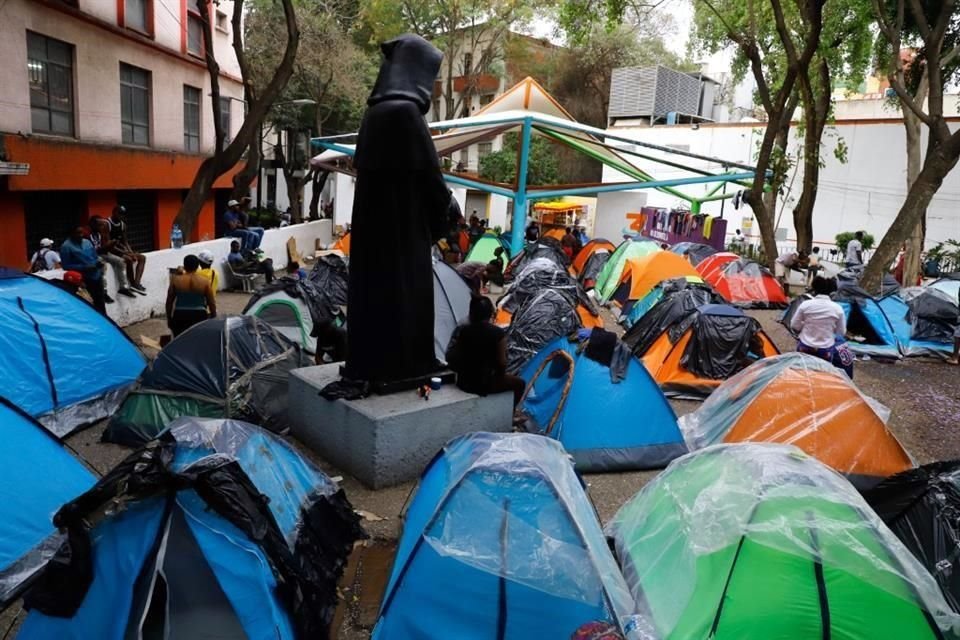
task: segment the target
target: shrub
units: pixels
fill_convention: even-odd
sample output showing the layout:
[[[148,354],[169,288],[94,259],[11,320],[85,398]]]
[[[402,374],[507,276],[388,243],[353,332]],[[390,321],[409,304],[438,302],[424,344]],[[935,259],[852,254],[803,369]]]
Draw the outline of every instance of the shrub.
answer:
[[[843,254],[845,254],[849,241],[855,238],[855,232],[843,232],[835,235],[835,241],[837,246]],[[873,248],[875,240],[873,236],[867,232],[863,232],[862,245],[863,252]]]

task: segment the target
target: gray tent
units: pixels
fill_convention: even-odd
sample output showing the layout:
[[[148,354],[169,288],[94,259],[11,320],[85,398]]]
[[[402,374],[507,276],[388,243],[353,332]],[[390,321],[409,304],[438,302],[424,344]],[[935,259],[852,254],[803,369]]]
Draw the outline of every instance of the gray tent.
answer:
[[[445,263],[435,260],[433,264],[434,282],[434,306],[435,320],[434,337],[436,357],[441,361],[445,361],[445,354],[453,333],[457,326],[468,318],[471,292],[467,284],[455,270]]]

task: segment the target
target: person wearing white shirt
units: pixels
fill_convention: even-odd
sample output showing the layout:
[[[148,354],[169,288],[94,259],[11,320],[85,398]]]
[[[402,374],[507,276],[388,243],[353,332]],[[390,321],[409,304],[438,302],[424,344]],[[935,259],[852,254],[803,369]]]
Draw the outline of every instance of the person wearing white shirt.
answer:
[[[863,249],[862,243],[863,237],[863,232],[858,230],[855,234],[855,238],[849,241],[846,248],[846,266],[849,267],[863,265],[862,253]]]
[[[790,323],[790,327],[798,336],[797,351],[819,357],[830,362],[845,371],[852,380],[853,374],[853,356],[843,339],[846,332],[846,319],[842,308],[830,299],[829,294],[836,290],[836,280],[818,276],[814,278],[812,287],[815,297],[800,304]]]
[[[60,256],[53,248],[54,244],[53,240],[46,238],[40,240],[40,247],[38,251],[34,253],[30,260],[31,268],[32,273],[57,269],[60,269]]]

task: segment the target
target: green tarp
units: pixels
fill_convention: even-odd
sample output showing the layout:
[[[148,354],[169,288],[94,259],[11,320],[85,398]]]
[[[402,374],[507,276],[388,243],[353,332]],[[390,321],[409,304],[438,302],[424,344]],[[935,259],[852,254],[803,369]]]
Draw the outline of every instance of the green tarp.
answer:
[[[224,405],[177,393],[158,393],[146,391],[139,391],[130,394],[110,422],[104,434],[104,440],[132,446],[140,446],[145,442],[154,439],[171,421],[182,416],[190,416],[204,418],[225,418],[225,410]]]
[[[601,301],[605,302],[611,298],[618,286],[627,260],[631,258],[643,257],[661,250],[655,242],[643,240],[625,240],[614,252],[604,266],[597,278],[594,289]]]

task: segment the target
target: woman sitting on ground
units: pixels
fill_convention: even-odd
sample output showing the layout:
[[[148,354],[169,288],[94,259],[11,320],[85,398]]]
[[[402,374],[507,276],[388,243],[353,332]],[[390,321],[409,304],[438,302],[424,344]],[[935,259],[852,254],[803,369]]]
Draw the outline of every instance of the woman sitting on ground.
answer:
[[[853,365],[854,357],[844,339],[846,332],[846,319],[842,308],[828,297],[837,290],[836,279],[817,276],[812,281],[812,291],[815,297],[802,303],[798,308],[790,324],[791,328],[798,336],[797,351],[817,356],[844,370],[851,379],[853,378]]]
[[[482,396],[512,390],[514,397],[514,408],[518,405],[525,389],[525,384],[522,378],[508,374],[506,370],[506,332],[491,322],[494,315],[494,305],[488,297],[476,296],[471,299],[469,314],[469,322],[458,327],[453,334],[446,356],[448,364],[453,371],[457,373],[457,386],[464,391]]]

